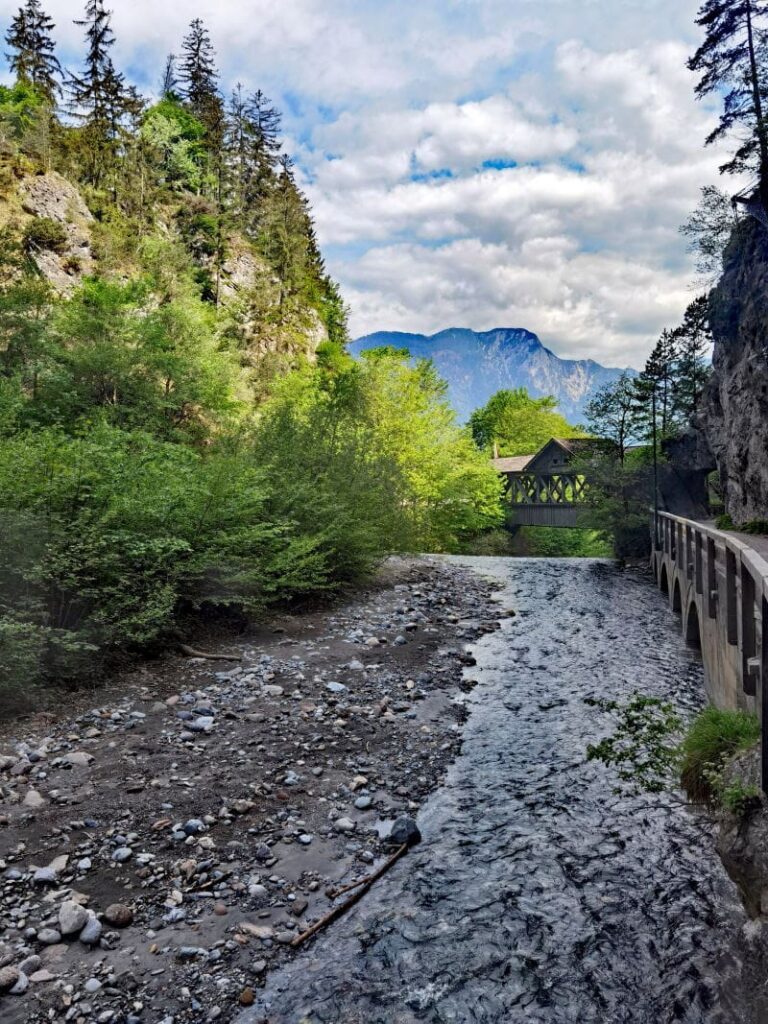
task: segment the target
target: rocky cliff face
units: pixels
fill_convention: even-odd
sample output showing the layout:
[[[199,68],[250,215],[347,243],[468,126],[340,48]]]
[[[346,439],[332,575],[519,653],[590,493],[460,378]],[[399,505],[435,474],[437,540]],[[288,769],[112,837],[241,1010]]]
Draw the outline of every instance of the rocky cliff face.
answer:
[[[712,378],[702,408],[701,427],[717,463],[724,490],[727,510],[737,522],[768,517],[768,231],[755,220],[746,220],[739,228],[727,251],[723,277],[711,295],[711,324],[715,341]]]

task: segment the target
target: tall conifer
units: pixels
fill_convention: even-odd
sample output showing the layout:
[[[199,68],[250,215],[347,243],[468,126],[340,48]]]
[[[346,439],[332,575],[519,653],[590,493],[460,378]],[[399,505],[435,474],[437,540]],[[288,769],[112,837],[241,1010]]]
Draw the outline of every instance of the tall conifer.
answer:
[[[26,0],[25,5],[19,9],[6,34],[5,40],[11,52],[6,55],[10,67],[19,81],[31,85],[53,105],[56,97],[61,91],[62,68],[55,54],[55,46],[51,33],[55,26],[53,21],[42,8],[39,0]]]

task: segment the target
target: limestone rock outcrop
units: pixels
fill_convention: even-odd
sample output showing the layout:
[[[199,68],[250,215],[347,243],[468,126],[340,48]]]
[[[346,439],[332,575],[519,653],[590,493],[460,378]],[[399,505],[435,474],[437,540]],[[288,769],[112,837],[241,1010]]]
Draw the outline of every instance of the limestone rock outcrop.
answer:
[[[94,271],[94,262],[91,250],[91,226],[94,219],[78,190],[56,171],[43,175],[25,179],[19,187],[24,211],[34,217],[43,218],[54,221],[63,227],[67,237],[67,244],[61,252],[44,249],[33,250],[32,257],[40,271],[59,293],[68,294],[78,285],[83,277]]]
[[[711,295],[710,321],[714,338],[713,373],[704,399],[699,425],[717,463],[727,510],[736,522],[768,517],[768,230],[756,220],[748,219],[740,224],[727,250],[723,276]]]

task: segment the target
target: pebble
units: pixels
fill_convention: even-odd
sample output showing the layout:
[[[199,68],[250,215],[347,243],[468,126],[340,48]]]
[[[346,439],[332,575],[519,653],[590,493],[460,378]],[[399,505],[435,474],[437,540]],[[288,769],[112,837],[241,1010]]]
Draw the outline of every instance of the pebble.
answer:
[[[36,869],[33,876],[33,882],[37,884],[55,884],[57,881],[57,873],[53,868],[47,867]]]
[[[213,730],[214,721],[213,717],[207,716],[201,716],[188,723],[188,729],[195,733],[209,733]]]
[[[261,975],[266,970],[267,966],[267,961],[261,959],[254,962],[252,966],[252,970],[255,975]]]
[[[347,691],[347,686],[339,682],[335,681],[332,681],[327,683],[325,688],[329,691],[333,693],[341,693]]]
[[[239,997],[239,1003],[243,1006],[251,1006],[255,1001],[255,995],[253,991],[250,987],[246,987],[241,993]]]
[[[298,842],[303,845],[310,845],[313,840],[313,835],[305,833],[298,836]]]
[[[351,819],[344,817],[337,819],[334,823],[334,827],[337,831],[344,832],[350,832],[354,830],[355,826],[354,822]]]
[[[367,810],[372,806],[373,802],[372,798],[369,796],[361,796],[355,800],[354,805],[356,809],[361,810]]]
[[[415,821],[411,818],[403,816],[399,818],[394,822],[390,833],[386,840],[390,843],[399,846],[405,844],[410,847],[420,842],[422,837],[417,825]]]
[[[126,927],[131,924],[134,918],[134,913],[132,909],[124,904],[117,903],[108,906],[104,914],[105,920],[111,925],[121,928]]]
[[[26,794],[23,802],[24,806],[33,809],[39,808],[45,805],[45,800],[39,792],[31,788]]]
[[[112,852],[112,860],[117,863],[123,863],[130,859],[133,855],[132,848],[123,846],[118,848]]]
[[[53,945],[61,942],[62,937],[60,932],[58,930],[51,928],[43,928],[38,932],[37,937],[40,942],[45,945]]]
[[[100,991],[102,987],[102,983],[97,979],[92,977],[88,979],[85,983],[84,988],[86,992],[90,994],[94,994]]]

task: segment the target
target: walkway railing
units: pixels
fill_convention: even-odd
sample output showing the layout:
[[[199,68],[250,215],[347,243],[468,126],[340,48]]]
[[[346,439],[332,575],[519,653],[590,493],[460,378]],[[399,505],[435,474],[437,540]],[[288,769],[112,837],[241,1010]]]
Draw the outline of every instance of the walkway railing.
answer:
[[[758,712],[761,723],[761,776],[764,791],[768,791],[768,562],[747,543],[728,533],[698,522],[659,511],[653,525],[654,550],[653,564],[659,586],[668,589],[673,606],[680,610],[689,636],[691,608],[695,606],[703,658],[714,689],[721,697],[720,703],[752,707]]]

